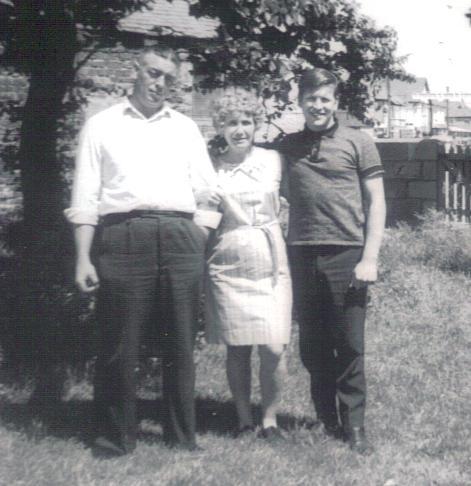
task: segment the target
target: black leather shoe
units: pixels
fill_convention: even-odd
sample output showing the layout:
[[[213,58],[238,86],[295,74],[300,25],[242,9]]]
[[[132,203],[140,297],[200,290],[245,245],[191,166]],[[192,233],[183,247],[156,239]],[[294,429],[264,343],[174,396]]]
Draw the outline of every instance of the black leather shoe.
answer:
[[[180,451],[199,452],[203,452],[204,450],[203,448],[194,442],[167,442],[166,445],[171,449],[179,450]]]
[[[359,454],[364,455],[371,455],[374,451],[373,447],[367,439],[366,436],[365,431],[363,427],[353,427],[347,431],[346,437],[349,444],[351,450]]]
[[[281,442],[286,440],[285,436],[283,434],[279,428],[274,426],[269,426],[271,427],[263,428],[261,429],[258,435],[259,438],[262,438],[271,443]]]
[[[248,437],[254,433],[256,429],[254,425],[244,425],[246,426],[236,428],[232,433],[233,437],[236,438]]]
[[[343,440],[344,438],[344,432],[342,426],[339,424],[331,424],[323,423],[323,430],[326,436],[338,440]]]
[[[105,459],[122,456],[132,451],[127,451],[121,447],[120,447],[108,439],[102,436],[98,436],[94,441],[92,447],[92,453],[94,457],[98,458]]]

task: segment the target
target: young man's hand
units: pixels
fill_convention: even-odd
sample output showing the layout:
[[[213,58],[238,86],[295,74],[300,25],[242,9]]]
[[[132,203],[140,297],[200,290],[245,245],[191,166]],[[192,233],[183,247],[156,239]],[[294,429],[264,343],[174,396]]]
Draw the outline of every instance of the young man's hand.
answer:
[[[378,274],[377,265],[376,261],[361,260],[356,266],[353,273],[352,279],[351,286],[355,288],[360,288],[372,283],[374,283],[377,279]]]
[[[92,263],[88,260],[77,260],[75,282],[80,291],[86,293],[90,293],[96,290],[99,286],[99,279],[97,275],[96,270]]]

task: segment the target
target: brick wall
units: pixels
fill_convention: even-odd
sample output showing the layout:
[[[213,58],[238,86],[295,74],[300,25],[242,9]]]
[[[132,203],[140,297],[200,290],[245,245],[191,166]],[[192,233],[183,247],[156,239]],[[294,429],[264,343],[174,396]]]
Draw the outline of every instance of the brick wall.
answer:
[[[135,77],[135,72],[133,64],[140,49],[135,49],[119,46],[112,49],[103,50],[93,53],[79,71],[79,79],[85,80],[92,79],[100,88],[115,88],[116,92],[110,95],[104,91],[100,91],[93,94],[88,98],[88,104],[84,109],[84,119],[104,108],[108,107],[114,103],[121,97],[131,93],[133,84]],[[191,115],[192,107],[192,101],[191,92],[180,90],[179,95],[180,100],[174,103],[175,108],[186,114]],[[191,67],[188,63],[183,61],[181,65],[180,74],[180,80],[183,85],[188,87],[192,82],[190,71]]]
[[[84,52],[78,60],[79,64],[85,60],[78,73],[79,80],[93,80],[96,85],[101,88],[116,88],[116,93],[109,95],[103,90],[92,93],[88,99],[89,103],[84,108],[83,114],[84,118],[112,104],[120,97],[130,93],[135,76],[133,62],[140,49],[127,47],[121,45],[113,48],[105,49],[94,52]],[[13,100],[21,103],[25,100],[28,87],[28,80],[25,76],[5,70],[0,70],[0,102],[7,100]],[[182,100],[175,106],[182,112],[191,114],[191,93],[187,92],[180,94]],[[182,61],[181,72],[182,83],[186,86],[191,85],[190,65]],[[6,120],[0,120],[0,132],[6,124]]]
[[[385,188],[388,211],[388,225],[392,225],[400,221],[414,222],[416,214],[420,214],[429,208],[436,208],[438,199],[438,161],[440,149],[439,143],[434,140],[425,140],[415,141],[386,141],[376,142],[385,170]]]

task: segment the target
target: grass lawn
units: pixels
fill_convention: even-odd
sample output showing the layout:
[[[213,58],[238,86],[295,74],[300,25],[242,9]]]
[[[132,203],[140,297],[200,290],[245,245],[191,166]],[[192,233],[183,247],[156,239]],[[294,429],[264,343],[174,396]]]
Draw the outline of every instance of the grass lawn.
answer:
[[[289,349],[289,367],[280,419],[288,439],[283,445],[270,445],[257,438],[232,439],[227,433],[236,423],[226,383],[224,367],[224,348],[202,345],[197,351],[198,442],[205,449],[200,452],[174,452],[162,446],[158,415],[159,399],[143,386],[140,402],[141,435],[136,452],[127,457],[104,460],[93,458],[86,444],[89,427],[91,387],[86,381],[72,382],[61,406],[53,410],[35,410],[27,404],[27,386],[6,383],[0,386],[0,485],[133,485],[251,485],[466,486],[471,486],[471,234],[471,228],[451,228],[436,215],[431,215],[418,229],[403,227],[388,232],[383,250],[381,280],[372,288],[367,329],[367,375],[369,386],[367,424],[370,437],[376,449],[375,454],[366,458],[353,454],[345,444],[324,437],[316,421],[309,399],[307,373],[302,369],[297,350],[297,332]],[[259,399],[255,364],[253,401],[256,407]]]

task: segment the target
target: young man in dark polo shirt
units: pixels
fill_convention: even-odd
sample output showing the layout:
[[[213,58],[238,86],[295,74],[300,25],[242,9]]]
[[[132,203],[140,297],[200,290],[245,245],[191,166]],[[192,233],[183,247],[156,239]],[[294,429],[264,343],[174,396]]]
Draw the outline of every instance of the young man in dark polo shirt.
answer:
[[[311,380],[311,393],[317,415],[328,435],[347,440],[354,451],[367,454],[373,450],[365,436],[364,421],[366,390],[364,370],[364,336],[367,287],[377,279],[377,261],[385,223],[385,203],[381,162],[373,140],[362,132],[338,125],[335,115],[338,105],[336,77],[328,71],[317,68],[305,72],[299,81],[299,100],[306,122],[304,130],[286,136],[279,147],[287,162],[287,181],[290,212],[288,240],[293,281],[295,302],[300,329],[300,349],[302,362],[309,372]]]

